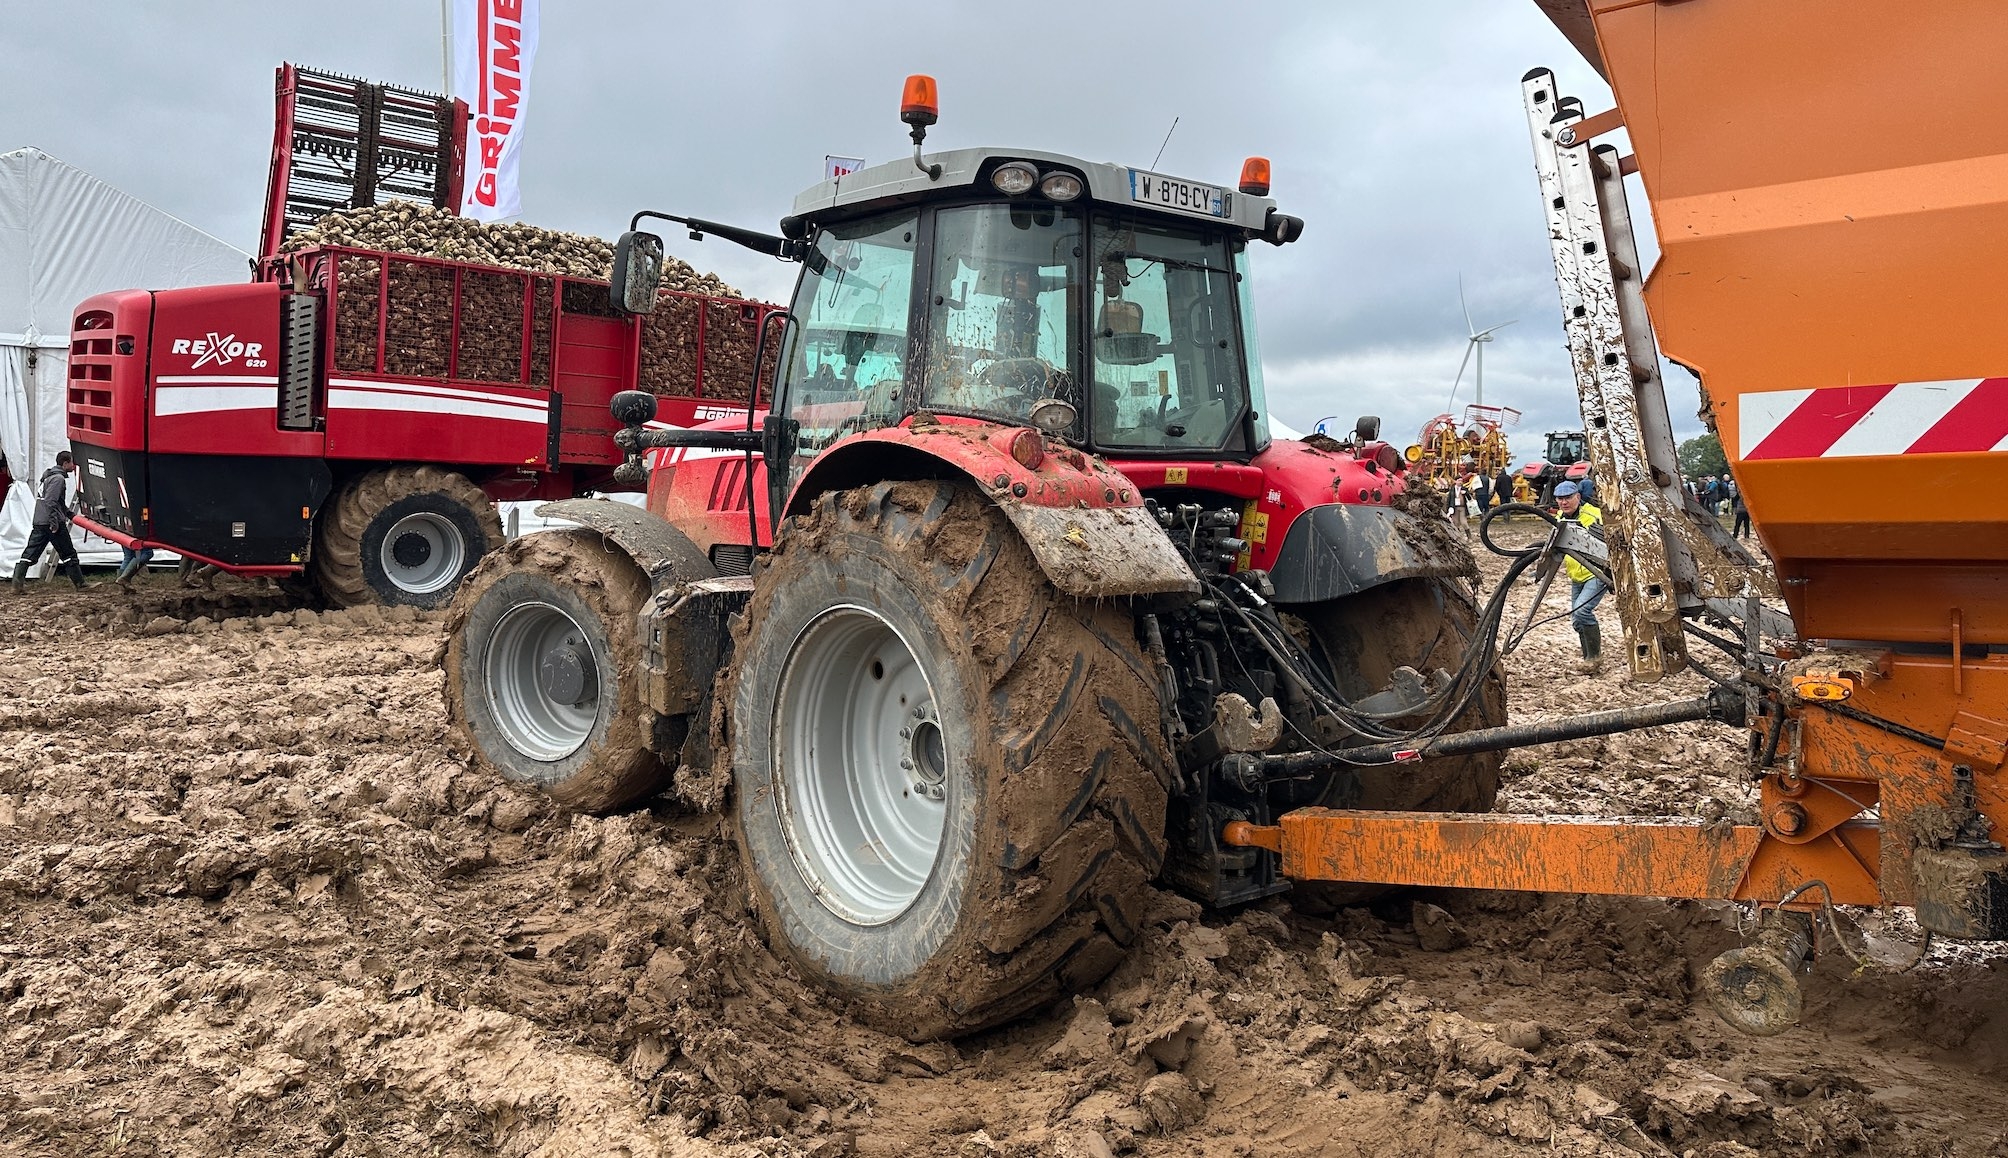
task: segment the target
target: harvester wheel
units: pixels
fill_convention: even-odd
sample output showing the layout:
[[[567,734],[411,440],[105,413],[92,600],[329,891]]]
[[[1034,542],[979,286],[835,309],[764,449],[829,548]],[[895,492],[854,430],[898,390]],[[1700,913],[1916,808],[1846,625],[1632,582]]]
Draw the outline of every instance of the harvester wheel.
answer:
[[[469,577],[450,613],[444,666],[447,716],[482,763],[505,778],[538,786],[569,807],[602,812],[628,804],[660,787],[665,775],[643,732],[651,723],[640,693],[637,617],[650,592],[647,580],[635,563],[590,530],[572,529],[527,534],[490,555]]]
[[[1389,583],[1309,609],[1303,615],[1328,661],[1340,690],[1350,698],[1362,697],[1386,686],[1398,666],[1457,671],[1475,634],[1478,608],[1461,582],[1440,578],[1417,578]],[[1308,785],[1309,795],[1287,803],[1383,811],[1489,812],[1496,802],[1503,753],[1491,752],[1384,768],[1347,768],[1332,774],[1328,781]],[[1474,700],[1451,728],[1456,731],[1498,726],[1506,723],[1506,692],[1502,668],[1495,653],[1488,657],[1486,676]],[[1309,911],[1359,903],[1382,891],[1382,887],[1306,881],[1293,888],[1292,897]]]
[[[790,522],[755,586],[731,697],[729,757],[735,778],[737,834],[767,941],[830,990],[853,999],[860,1018],[917,1041],[996,1025],[1100,979],[1117,965],[1139,933],[1147,883],[1161,868],[1170,758],[1130,615],[1114,602],[1067,599],[1056,592],[1005,515],[965,485],[893,481],[823,496],[809,513]]]
[[[505,539],[495,503],[462,474],[430,465],[392,467],[352,479],[323,509],[317,521],[313,561],[313,577],[328,599],[341,607],[371,603],[436,608],[450,602],[463,577]]]

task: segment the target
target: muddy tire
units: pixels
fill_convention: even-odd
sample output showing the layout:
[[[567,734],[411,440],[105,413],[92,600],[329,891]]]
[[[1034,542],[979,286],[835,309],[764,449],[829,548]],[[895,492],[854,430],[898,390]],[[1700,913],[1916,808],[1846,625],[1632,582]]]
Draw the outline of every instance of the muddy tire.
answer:
[[[444,667],[448,719],[481,764],[504,778],[538,787],[569,808],[597,812],[618,808],[659,790],[667,776],[647,742],[653,719],[641,697],[637,616],[650,592],[638,565],[593,532],[579,529],[541,532],[514,540],[485,560],[467,580],[449,615]]]
[[[1413,579],[1391,583],[1305,610],[1304,617],[1331,666],[1340,690],[1352,699],[1386,687],[1395,668],[1404,665],[1426,672],[1434,668],[1456,671],[1476,630],[1477,608],[1466,587],[1459,580]],[[1504,753],[1490,752],[1382,769],[1343,769],[1313,788],[1313,798],[1288,802],[1336,808],[1399,811],[1490,812],[1495,805]],[[1505,724],[1506,698],[1503,669],[1494,653],[1476,699],[1452,727],[1455,732]],[[1382,887],[1306,881],[1293,888],[1292,898],[1310,911],[1358,903],[1386,890]]]
[[[759,576],[739,644],[727,749],[736,784],[735,826],[767,942],[853,1006],[861,1020],[920,1041],[994,1026],[1099,980],[1116,966],[1138,935],[1146,887],[1162,865],[1169,756],[1129,614],[1111,602],[1067,599],[1054,590],[1005,516],[965,485],[903,481],[822,496],[810,514],[791,521]]]
[[[462,579],[489,553],[505,541],[498,510],[488,496],[461,474],[433,466],[399,466],[362,475],[346,484],[321,512],[316,525],[312,571],[317,586],[332,604],[345,607],[372,604],[438,608],[451,601]]]

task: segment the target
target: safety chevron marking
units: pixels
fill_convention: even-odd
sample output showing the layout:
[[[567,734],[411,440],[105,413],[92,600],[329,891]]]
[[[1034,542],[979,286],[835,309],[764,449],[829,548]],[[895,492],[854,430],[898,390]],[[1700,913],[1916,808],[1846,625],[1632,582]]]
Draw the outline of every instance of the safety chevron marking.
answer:
[[[1768,392],[1742,395],[1739,410],[1739,452],[1744,460],[2008,451],[2008,378],[1984,378]]]

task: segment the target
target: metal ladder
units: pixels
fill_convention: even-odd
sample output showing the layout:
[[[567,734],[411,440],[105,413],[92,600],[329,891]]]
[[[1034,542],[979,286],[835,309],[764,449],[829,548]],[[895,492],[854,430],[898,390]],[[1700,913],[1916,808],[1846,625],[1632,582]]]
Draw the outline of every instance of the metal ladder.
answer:
[[[1631,673],[1647,683],[1688,665],[1681,617],[1709,610],[1744,620],[1757,595],[1774,594],[1762,565],[1681,489],[1679,462],[1622,178],[1636,166],[1610,145],[1592,146],[1589,140],[1620,125],[1615,110],[1585,119],[1579,99],[1557,95],[1552,72],[1539,68],[1523,76],[1523,91],[1587,442],[1613,565],[1614,587]],[[1769,635],[1789,633],[1789,622],[1767,614],[1762,625]]]

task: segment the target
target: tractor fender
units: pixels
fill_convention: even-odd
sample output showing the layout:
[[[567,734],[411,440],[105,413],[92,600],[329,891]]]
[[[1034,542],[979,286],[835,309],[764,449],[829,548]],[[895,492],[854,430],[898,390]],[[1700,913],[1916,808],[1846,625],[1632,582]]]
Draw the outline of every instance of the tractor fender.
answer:
[[[1436,529],[1393,507],[1325,503],[1302,512],[1290,525],[1270,576],[1278,603],[1312,603],[1351,595],[1394,580],[1418,577],[1453,577],[1474,573],[1469,551]]]
[[[635,561],[649,581],[652,593],[659,593],[681,583],[716,578],[717,570],[694,542],[666,520],[642,508],[603,499],[571,499],[542,504],[534,510],[538,516],[576,523],[598,532]]]
[[[916,422],[868,432],[850,438],[822,454],[796,485],[786,508],[790,515],[805,512],[818,494],[885,481],[942,478],[964,478],[1006,515],[1058,591],[1076,597],[1196,594],[1199,588],[1196,576],[1143,504],[1142,496],[1131,480],[1100,459],[1048,439],[1037,465],[1027,468],[1009,453],[1012,440],[1030,432],[1027,428],[976,422]]]

